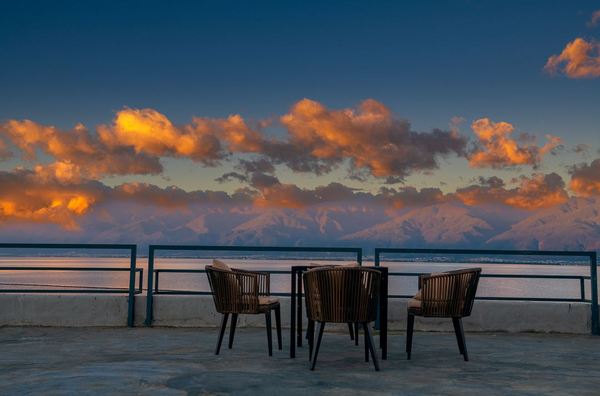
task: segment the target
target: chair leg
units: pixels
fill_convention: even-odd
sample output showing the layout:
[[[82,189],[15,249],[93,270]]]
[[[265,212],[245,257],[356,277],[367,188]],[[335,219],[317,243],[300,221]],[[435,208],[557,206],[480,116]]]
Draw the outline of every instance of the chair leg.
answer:
[[[369,362],[369,355],[370,349],[368,335],[366,329],[365,331],[365,326],[363,323],[364,341],[364,346],[365,358],[365,362]]]
[[[219,354],[223,338],[229,315],[229,313],[225,313],[224,315],[223,313],[221,327],[220,331],[216,348],[215,355]]]
[[[455,330],[459,347],[459,349],[461,352],[465,361],[469,361],[465,338],[464,331],[461,318],[453,318],[453,322],[455,322]]]
[[[277,306],[275,309],[276,327],[278,343],[278,349],[282,351],[282,342],[281,323],[281,319],[280,306]]]
[[[312,359],[313,352],[314,346],[314,328],[315,322],[311,320],[309,320],[307,327],[307,332],[309,348],[309,361],[313,360]]]
[[[232,349],[234,338],[236,327],[238,315],[237,313],[233,313],[231,318],[230,331],[228,349]]]
[[[352,323],[348,323],[348,326],[350,338],[352,340],[354,340],[354,328]]]
[[[464,353],[462,343],[460,330],[458,322],[458,318],[453,317],[452,320],[456,338],[460,354],[463,355]]]
[[[378,359],[376,354],[375,345],[368,323],[363,323],[363,327],[366,335],[365,340],[366,343],[368,340],[369,350],[370,350],[373,361],[376,371],[380,370]]]
[[[409,313],[407,319],[407,326],[406,345],[407,359],[410,360],[411,358],[412,342],[414,323],[414,315],[413,315]]]
[[[355,345],[358,346],[359,344],[359,336],[358,338],[359,330],[359,325],[358,323],[354,323],[354,335]]]
[[[265,311],[266,327],[268,344],[268,348],[269,356],[272,356],[272,330],[271,325],[272,327],[271,320],[271,312],[269,309],[266,313]]]
[[[317,358],[320,346],[322,339],[323,333],[325,326],[325,322],[320,322],[319,332],[317,340],[317,342],[312,359],[311,370],[314,370],[316,365]]]

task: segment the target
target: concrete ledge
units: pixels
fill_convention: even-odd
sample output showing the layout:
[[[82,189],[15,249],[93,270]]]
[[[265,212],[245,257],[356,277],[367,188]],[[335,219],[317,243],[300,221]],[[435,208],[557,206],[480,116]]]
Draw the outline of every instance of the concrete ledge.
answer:
[[[0,294],[0,325],[21,326],[65,326],[69,327],[88,326],[126,326],[128,309],[126,296],[120,295],[85,294],[42,294],[32,293],[30,294]]]
[[[475,302],[471,316],[463,320],[465,331],[474,332],[509,332],[513,333],[526,332],[583,334],[591,334],[591,308],[589,303],[510,301],[481,300]],[[391,329],[406,329],[406,309],[407,300],[390,300],[389,307],[389,325]],[[423,331],[454,331],[451,320],[440,318],[424,318],[416,317],[415,322],[415,329]]]
[[[59,294],[0,294],[0,326],[60,326],[75,327],[98,326],[125,326],[127,319],[127,295]],[[533,332],[587,334],[591,333],[591,315],[590,304],[580,303],[511,301],[476,301],[471,317],[464,319],[465,330],[471,332]],[[215,310],[211,296],[158,295],[154,297],[154,326],[175,327],[219,327],[221,317]],[[406,326],[406,300],[392,299],[389,303],[389,327],[393,330],[404,330]],[[447,319],[427,318],[416,318],[414,329],[424,331],[453,331],[451,321]],[[238,323],[239,327],[263,327],[265,322],[263,315],[241,315]],[[135,317],[135,326],[143,326],[145,318],[146,297],[142,295],[136,296]],[[282,304],[282,327],[289,327],[290,311],[290,298],[284,297],[280,299]],[[331,329],[344,329],[345,326],[335,326]]]

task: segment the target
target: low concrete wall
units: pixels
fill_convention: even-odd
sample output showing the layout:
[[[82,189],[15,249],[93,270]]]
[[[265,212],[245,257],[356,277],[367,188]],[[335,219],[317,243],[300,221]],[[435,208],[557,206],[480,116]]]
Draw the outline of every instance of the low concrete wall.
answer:
[[[122,295],[62,294],[0,294],[0,325],[19,326],[125,326],[127,319],[127,297]],[[514,301],[476,301],[471,317],[463,319],[465,330],[471,332],[483,331],[490,332],[548,332],[582,334],[589,334],[591,330],[591,312],[590,305],[586,303],[536,302]],[[211,296],[193,296],[159,295],[154,297],[154,326],[193,327],[211,327],[220,325],[220,315],[215,311]],[[389,303],[389,326],[391,330],[406,329],[406,300],[392,299]],[[416,318],[415,329],[426,331],[453,331],[451,321],[447,319],[425,318]],[[136,326],[142,326],[145,319],[146,296],[141,295],[136,296],[135,317]],[[241,315],[238,326],[264,326],[264,315]],[[282,325],[289,328],[290,310],[289,298],[282,297]]]
[[[127,324],[128,305],[126,296],[93,294],[14,294],[0,294],[0,325],[23,326],[66,326],[70,327],[83,326],[122,326]]]

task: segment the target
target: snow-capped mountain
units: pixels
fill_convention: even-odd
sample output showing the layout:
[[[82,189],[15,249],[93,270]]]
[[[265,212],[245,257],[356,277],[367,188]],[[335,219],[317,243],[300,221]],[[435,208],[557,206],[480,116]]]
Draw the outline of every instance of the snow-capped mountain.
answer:
[[[327,245],[418,247],[443,247],[572,250],[600,250],[600,198],[572,198],[563,205],[532,212],[501,207],[467,206],[457,203],[448,203],[416,208],[407,208],[394,212],[386,211],[385,207],[361,207],[345,206],[308,208],[303,210],[247,207],[219,208],[211,207],[159,210],[150,206],[146,207],[123,205],[97,208],[80,220],[78,229],[66,230],[52,224],[40,224],[33,229],[26,224],[15,223],[0,229],[0,239],[4,242],[28,242],[137,243],[142,250],[150,243],[178,244],[269,245]]]
[[[510,229],[490,239],[489,244],[508,248],[550,250],[600,250],[600,199],[595,198],[571,198],[569,201],[559,206],[542,210],[511,226]]]
[[[477,243],[481,243],[487,239],[493,231],[493,227],[485,221],[472,215],[466,207],[452,204],[441,204],[412,210],[383,223],[343,237],[344,240],[369,243],[369,245],[392,246],[391,245],[416,247],[429,246],[472,246]]]
[[[385,219],[385,214],[381,211],[366,211],[349,208],[333,210],[321,208],[306,210],[274,209],[267,210],[261,213],[256,217],[234,228],[220,239],[223,244],[273,245],[277,244],[284,245],[303,245],[312,244],[322,245],[336,241],[346,234],[354,232],[364,227]]]

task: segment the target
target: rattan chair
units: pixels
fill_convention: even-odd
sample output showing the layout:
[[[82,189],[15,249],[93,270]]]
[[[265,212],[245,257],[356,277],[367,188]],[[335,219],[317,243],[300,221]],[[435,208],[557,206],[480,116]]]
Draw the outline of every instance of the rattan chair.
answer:
[[[271,311],[275,311],[278,346],[278,350],[282,349],[280,304],[278,299],[270,296],[270,278],[269,273],[261,272],[254,272],[237,269],[223,270],[207,264],[206,270],[216,310],[223,315],[221,326],[216,348],[215,355],[219,354],[229,315],[232,316],[229,339],[229,349],[232,349],[238,314],[265,314],[269,356],[272,356],[272,350]]]
[[[461,318],[470,316],[482,268],[476,268],[444,272],[436,274],[423,275],[419,276],[419,291],[416,296],[408,301],[407,335],[406,346],[407,358],[411,359],[412,339],[415,316],[452,318],[455,332],[460,353],[463,355],[465,361],[469,361]]]
[[[372,336],[368,323],[375,321],[379,292],[380,280],[381,276],[379,271],[362,267],[330,267],[312,269],[304,273],[305,293],[307,312],[309,323],[309,347],[311,362],[310,369],[314,370],[324,330],[326,323],[355,323],[362,324],[365,336],[365,361],[369,360],[370,353],[376,370],[380,369]],[[320,323],[316,345],[314,347],[314,329],[316,322]]]

